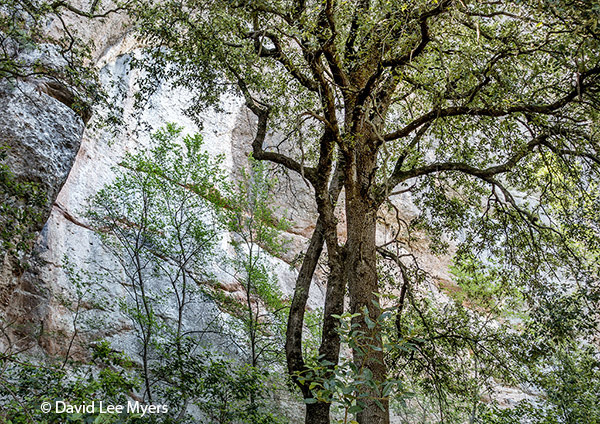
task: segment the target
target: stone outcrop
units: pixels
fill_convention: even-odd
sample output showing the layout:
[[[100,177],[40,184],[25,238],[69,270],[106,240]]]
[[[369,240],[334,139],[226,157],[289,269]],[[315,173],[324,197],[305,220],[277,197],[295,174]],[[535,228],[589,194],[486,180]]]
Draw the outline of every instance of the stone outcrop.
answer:
[[[35,184],[41,196],[41,203],[34,205],[26,212],[40,217],[28,227],[17,231],[38,233],[49,216],[52,207],[69,174],[80,146],[84,125],[82,119],[69,107],[57,99],[39,90],[36,84],[22,81],[15,85],[5,84],[0,85],[0,145],[5,146],[6,157],[3,163],[8,166],[12,178],[19,184],[28,183]],[[39,290],[35,287],[24,287],[21,277],[24,267],[35,268],[35,259],[24,265],[20,259],[2,250],[0,260],[3,269],[0,275],[0,316],[6,319],[9,315],[18,317],[23,306],[28,311],[36,311],[33,299],[39,297]],[[23,208],[27,200],[11,198],[10,194],[2,193],[14,203],[16,208]],[[35,296],[24,298],[17,294],[26,290]],[[30,238],[30,234],[16,234],[22,239]],[[17,303],[27,303],[16,307]]]
[[[31,83],[21,82],[11,87],[8,83],[0,87],[0,142],[8,148],[6,162],[17,180],[36,183],[45,194],[47,210],[43,217],[48,218],[50,209],[66,180],[79,149],[84,128],[83,120],[64,103],[43,91]]]

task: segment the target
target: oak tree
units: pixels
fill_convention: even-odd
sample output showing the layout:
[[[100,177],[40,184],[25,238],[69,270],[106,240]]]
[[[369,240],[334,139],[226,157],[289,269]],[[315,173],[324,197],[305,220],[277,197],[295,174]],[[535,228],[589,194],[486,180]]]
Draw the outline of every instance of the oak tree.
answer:
[[[257,121],[252,147],[254,159],[269,161],[299,175],[312,188],[319,216],[298,276],[287,328],[286,356],[290,375],[300,375],[307,370],[302,348],[302,329],[309,288],[318,262],[325,248],[328,268],[320,358],[332,371],[341,351],[335,316],[343,315],[345,295],[358,328],[367,333],[368,321],[377,320],[380,285],[377,266],[383,259],[395,261],[401,271],[407,271],[417,251],[410,242],[414,230],[426,231],[433,249],[442,253],[456,239],[458,260],[475,257],[482,267],[492,258],[507,283],[519,288],[534,305],[537,294],[561,280],[584,286],[597,278],[598,220],[593,211],[598,204],[598,123],[600,76],[598,4],[590,1],[526,0],[511,2],[456,0],[356,0],[352,1],[262,0],[169,0],[153,3],[139,1],[132,10],[140,39],[144,40],[149,55],[137,62],[149,72],[144,90],[152,89],[152,82],[167,80],[194,93],[189,114],[218,103],[220,96],[230,91],[241,95]],[[358,409],[357,421],[362,424],[389,423],[389,397],[376,388],[388,378],[384,338],[375,336],[367,359],[355,350],[355,362],[365,363],[375,384]],[[422,212],[415,222],[395,221],[391,236],[378,246],[377,229],[386,206],[399,196],[410,196]],[[306,423],[329,423],[330,403],[312,401],[306,405]],[[396,313],[400,323],[411,286],[411,272],[403,272]],[[335,208],[342,199],[346,218],[344,236],[339,234]],[[296,379],[305,399],[314,400],[309,380]],[[284,143],[270,143],[271,133],[285,134]]]

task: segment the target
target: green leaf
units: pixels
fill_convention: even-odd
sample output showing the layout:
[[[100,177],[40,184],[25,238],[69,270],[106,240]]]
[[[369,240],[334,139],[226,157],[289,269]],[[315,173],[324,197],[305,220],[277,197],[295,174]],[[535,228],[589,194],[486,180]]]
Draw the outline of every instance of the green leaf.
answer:
[[[353,405],[348,409],[348,413],[351,414],[355,414],[360,412],[364,410],[362,409],[365,409],[358,405]]]

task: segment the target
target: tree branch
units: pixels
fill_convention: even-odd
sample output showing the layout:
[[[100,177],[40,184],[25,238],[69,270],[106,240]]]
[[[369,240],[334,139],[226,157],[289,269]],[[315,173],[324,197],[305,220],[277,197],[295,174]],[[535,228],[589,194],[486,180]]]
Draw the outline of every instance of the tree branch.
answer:
[[[383,186],[392,189],[400,183],[409,179],[440,172],[451,171],[456,171],[471,175],[486,181],[492,176],[510,171],[518,162],[532,152],[535,147],[544,144],[548,138],[548,134],[542,134],[532,140],[518,151],[505,162],[499,165],[489,167],[484,169],[480,169],[462,162],[440,162],[411,169],[406,171],[402,171],[402,155],[397,164],[391,176]]]
[[[420,34],[420,41],[411,51],[398,57],[388,59],[383,61],[382,64],[385,67],[400,67],[405,65],[411,61],[421,53],[427,45],[431,39],[429,33],[428,19],[432,17],[437,16],[447,11],[452,2],[451,0],[444,0],[439,3],[437,7],[421,14],[419,18]]]
[[[258,118],[256,135],[252,143],[253,153],[253,157],[258,160],[266,160],[283,166],[301,175],[314,186],[318,180],[314,167],[307,167],[288,156],[275,152],[265,151],[263,147],[266,136],[270,110],[269,106],[255,99],[251,94],[244,80],[233,67],[229,67],[230,72],[234,75],[237,80],[237,84],[241,91],[245,99],[245,104]]]
[[[402,128],[394,132],[384,135],[385,141],[390,141],[405,137],[425,123],[444,117],[467,116],[477,116],[500,117],[518,113],[527,113],[550,114],[557,111],[571,102],[582,94],[585,88],[589,88],[591,84],[586,85],[583,81],[590,77],[600,74],[600,67],[595,67],[585,72],[580,74],[578,78],[578,87],[574,88],[566,95],[550,103],[543,105],[527,104],[519,105],[507,108],[478,108],[467,106],[456,106],[444,108],[436,108],[418,117]]]
[[[305,75],[300,71],[284,53],[279,38],[275,34],[262,30],[256,30],[246,34],[246,37],[255,41],[255,52],[260,57],[269,57],[274,59],[283,65],[284,67],[299,83],[310,91],[314,92],[318,92],[318,86],[316,82]],[[273,43],[274,47],[270,48],[265,47],[259,39],[264,36],[268,38]]]
[[[286,343],[285,347],[288,367],[291,376],[306,370],[302,349],[302,335],[304,323],[304,318],[310,287],[314,273],[323,249],[324,240],[325,217],[321,214],[318,219],[314,230],[299,273],[297,278],[290,310],[286,335]],[[329,196],[334,205],[337,200],[341,191],[342,185],[340,180],[342,172],[341,167],[337,167],[329,188]]]

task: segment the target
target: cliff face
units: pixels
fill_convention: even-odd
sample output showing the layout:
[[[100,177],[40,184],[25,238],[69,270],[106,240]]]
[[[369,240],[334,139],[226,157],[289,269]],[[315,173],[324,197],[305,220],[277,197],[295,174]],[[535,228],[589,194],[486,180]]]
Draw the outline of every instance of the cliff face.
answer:
[[[133,96],[138,73],[128,67],[129,58],[137,53],[137,44],[130,38],[124,35],[106,37],[116,43],[104,45],[98,53],[97,60],[102,82],[116,102],[114,111],[118,111],[123,125],[116,130],[98,127],[103,110],[98,110],[87,124],[68,106],[40,88],[39,82],[20,81],[16,88],[4,87],[0,97],[0,136],[10,149],[6,163],[17,179],[37,183],[45,194],[42,223],[37,229],[32,252],[18,269],[6,258],[0,276],[0,316],[4,337],[0,338],[0,350],[6,352],[25,351],[27,355],[63,358],[67,354],[75,360],[88,358],[87,341],[107,338],[115,349],[126,352],[135,358],[139,341],[131,322],[118,308],[118,299],[126,299],[125,276],[114,256],[108,251],[85,217],[87,199],[114,179],[114,170],[125,154],[148,149],[152,131],[172,122],[184,127],[184,134],[202,133],[205,147],[212,156],[223,155],[225,171],[234,179],[248,163],[249,143],[255,132],[253,116],[244,108],[239,98],[223,98],[219,112],[207,111],[194,121],[182,113],[190,96],[185,92],[162,86],[147,101],[143,110],[135,110]],[[290,242],[290,250],[281,258],[270,257],[269,261],[285,296],[291,296],[297,273],[289,264],[305,247],[313,229],[315,213],[310,194],[303,181],[283,182],[276,201],[282,212],[295,223],[285,236]],[[188,329],[204,330],[218,317],[227,320],[215,304],[207,299],[198,299],[188,310],[185,324]],[[74,302],[81,294],[76,284],[78,277],[91,283],[98,294],[109,301],[107,308],[98,308],[85,293],[76,320]],[[216,262],[212,270],[227,297],[245,298],[244,290]],[[315,279],[309,302],[310,309],[322,308],[324,293],[323,284]],[[302,416],[301,406],[288,400],[280,400],[291,419]],[[218,349],[237,351],[219,336],[204,338],[211,344],[223,343]],[[227,234],[223,234],[219,249],[221,255],[231,253]],[[176,319],[176,310],[167,305],[160,311],[164,317]],[[121,28],[113,23],[109,28]],[[195,122],[202,122],[201,130]]]
[[[22,272],[14,274],[8,264],[4,266],[1,313],[6,322],[11,322],[12,340],[52,355],[64,355],[74,332],[72,313],[63,300],[74,297],[73,283],[65,268],[65,261],[75,265],[76,271],[92,275],[101,275],[109,270],[114,276],[119,273],[115,259],[104,248],[84,217],[86,200],[114,178],[113,169],[127,153],[148,148],[150,133],[170,122],[183,126],[186,134],[200,132],[203,136],[205,149],[213,155],[223,154],[226,171],[234,179],[246,165],[255,128],[254,116],[243,106],[242,100],[234,97],[222,98],[221,112],[207,111],[194,121],[183,113],[190,97],[186,92],[163,85],[146,102],[142,111],[134,108],[134,93],[138,72],[128,67],[129,58],[139,52],[135,41],[125,34],[102,36],[101,47],[96,54],[102,82],[114,99],[123,124],[117,131],[98,128],[99,117],[106,111],[99,110],[84,129],[84,122],[70,108],[31,83],[22,83],[0,99],[0,133],[10,146],[9,166],[19,178],[38,183],[43,189],[47,199],[43,215],[45,224],[40,230],[29,262]],[[316,212],[311,192],[300,177],[282,175],[275,205],[293,224],[285,236],[289,241],[289,250],[280,258],[270,258],[284,295],[292,296],[297,271],[288,265],[306,248],[316,220]],[[102,332],[79,337],[111,337],[113,342],[125,347],[131,344],[131,326],[116,313],[108,314],[109,326]],[[424,243],[422,253],[430,271],[445,281],[449,281],[445,261],[429,254]],[[317,275],[310,293],[309,308],[314,309],[323,307],[324,285]],[[395,212],[382,217],[378,239],[383,244],[394,236],[393,228],[385,223],[395,221]],[[234,284],[232,278],[215,266],[214,271],[231,296],[243,296],[242,290]],[[395,203],[406,219],[418,213],[408,197],[399,197]],[[209,320],[217,313],[216,306],[209,302],[201,305],[192,315],[200,317],[200,321]],[[102,282],[102,290],[116,298],[125,296],[117,281]],[[113,21],[104,26],[108,32],[123,28]],[[344,216],[340,205],[340,237],[344,238]],[[228,247],[225,239],[221,247],[226,255]],[[96,28],[90,34],[103,33]],[[201,122],[203,128],[199,129],[195,122]]]
[[[33,204],[27,213],[38,218],[22,229],[12,229],[25,239],[38,233],[50,215],[52,206],[65,182],[73,164],[81,143],[84,126],[82,118],[65,103],[65,96],[68,92],[63,86],[39,79],[38,81],[20,81],[16,84],[4,83],[0,84],[0,143],[6,155],[3,164],[7,166],[9,174],[9,182],[3,180],[3,188],[9,188],[9,184],[34,184],[39,191],[40,201]],[[22,278],[24,267],[35,268],[34,261],[24,265],[20,259],[3,252],[0,261],[2,268],[0,274],[0,311],[2,317],[21,315],[23,308],[35,314],[37,299],[42,293],[35,287],[27,287]],[[28,201],[21,197],[26,193],[10,193],[6,190],[3,194],[3,201],[14,204],[14,208],[20,208]],[[53,48],[46,46],[44,55],[47,61],[52,61]],[[25,57],[18,60],[38,60],[34,57]],[[28,291],[28,295],[22,297],[23,290]],[[8,226],[18,224],[8,221]]]
[[[87,199],[115,177],[113,169],[127,153],[148,148],[150,133],[170,122],[183,126],[186,134],[201,132],[204,139],[204,147],[212,156],[223,155],[226,172],[234,178],[240,167],[246,167],[250,141],[254,131],[252,117],[238,98],[223,98],[220,112],[208,111],[196,121],[202,122],[202,130],[182,112],[189,97],[185,92],[162,87],[148,100],[142,111],[133,108],[134,86],[139,75],[128,67],[128,60],[136,51],[136,45],[129,37],[107,37],[118,41],[114,45],[105,47],[97,59],[102,81],[117,101],[123,124],[116,133],[97,128],[98,117],[93,117],[84,132],[84,123],[69,107],[29,83],[24,83],[0,96],[0,133],[11,149],[7,164],[18,178],[40,184],[47,198],[43,213],[45,225],[39,231],[32,254],[23,270],[14,273],[7,262],[3,269],[0,314],[9,327],[10,340],[3,340],[4,349],[10,344],[36,352],[59,356],[65,354],[75,333],[72,309],[65,300],[74,298],[73,275],[68,275],[67,262],[76,272],[102,279],[100,290],[113,299],[122,298],[125,292],[118,282],[120,271],[114,258],[104,247],[83,216]],[[284,259],[270,258],[285,295],[292,295],[296,272],[287,264],[304,248],[312,230],[314,212],[307,189],[300,187],[292,193],[282,190],[277,202],[290,212],[294,225],[287,236],[292,247]],[[107,337],[118,347],[128,350],[133,344],[130,324],[116,312],[103,314],[104,328],[87,334],[78,329],[76,339]],[[195,309],[190,315],[196,320],[193,325],[201,328],[218,313],[216,306],[208,301],[194,305]],[[242,296],[241,288],[216,266],[214,271],[231,296]],[[322,304],[323,288],[317,281],[309,305],[315,309]],[[225,255],[229,247],[225,238],[220,246]],[[98,312],[90,309],[85,312],[91,317]],[[108,271],[114,278],[102,278]]]

